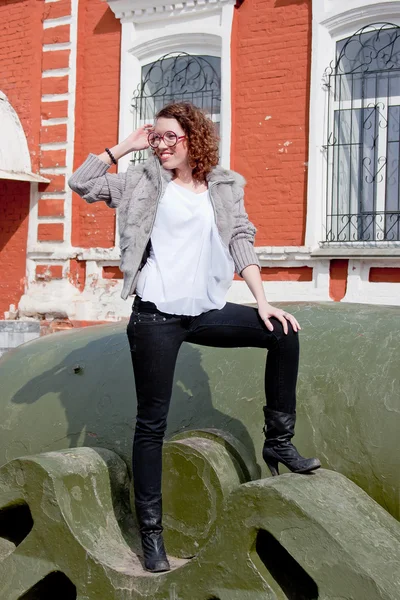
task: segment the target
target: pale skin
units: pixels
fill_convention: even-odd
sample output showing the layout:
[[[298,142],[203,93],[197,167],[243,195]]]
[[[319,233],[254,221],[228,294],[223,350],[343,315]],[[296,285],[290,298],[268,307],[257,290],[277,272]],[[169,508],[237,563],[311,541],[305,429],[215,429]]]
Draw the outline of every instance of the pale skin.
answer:
[[[169,147],[161,140],[156,152],[164,168],[173,170],[173,182],[196,193],[203,193],[207,188],[206,181],[199,183],[192,178],[192,169],[189,165],[188,158],[188,141],[186,137],[178,141],[174,147]],[[268,303],[265,294],[260,272],[258,266],[253,264],[246,267],[241,274],[257,303],[258,313],[268,329],[273,332],[273,325],[269,318],[274,317],[282,323],[284,334],[288,333],[288,320],[296,333],[301,328],[297,319],[291,314]],[[123,141],[110,149],[116,160],[134,151],[143,150],[149,148],[148,137],[149,132],[153,130],[161,136],[168,131],[173,131],[178,137],[185,136],[185,132],[177,120],[172,118],[158,118],[154,125],[146,124],[134,131]],[[108,153],[104,152],[98,157],[107,164],[113,164]]]

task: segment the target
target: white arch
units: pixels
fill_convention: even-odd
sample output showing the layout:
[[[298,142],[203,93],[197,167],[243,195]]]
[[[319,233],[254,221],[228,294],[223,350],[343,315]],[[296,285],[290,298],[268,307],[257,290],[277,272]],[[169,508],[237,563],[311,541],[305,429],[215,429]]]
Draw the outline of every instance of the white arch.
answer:
[[[16,112],[8,100],[6,95],[0,91],[0,121],[1,125],[0,146],[0,179],[7,179],[36,182],[48,182],[49,180],[39,175],[32,173],[30,157],[27,141],[23,128]]]
[[[184,51],[190,54],[209,54],[213,56],[221,57],[221,35],[211,33],[197,32],[191,33],[176,33],[140,43],[131,48],[130,53],[137,57],[142,62],[151,62],[157,60],[162,54]]]

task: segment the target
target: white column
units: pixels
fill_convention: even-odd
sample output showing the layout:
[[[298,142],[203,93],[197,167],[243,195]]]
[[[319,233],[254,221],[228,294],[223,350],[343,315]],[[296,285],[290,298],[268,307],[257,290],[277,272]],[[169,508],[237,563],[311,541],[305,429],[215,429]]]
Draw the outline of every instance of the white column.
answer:
[[[221,58],[221,121],[220,125],[221,131],[221,162],[222,166],[229,169],[230,165],[231,135],[231,126],[232,122],[231,113],[231,45],[232,26],[234,11],[234,4],[229,4],[222,7],[221,24],[222,35]]]
[[[132,131],[134,126],[134,120],[131,103],[134,92],[141,81],[141,66],[139,61],[130,50],[135,45],[136,35],[135,25],[131,22],[122,22],[121,47],[120,87],[120,102],[119,125],[119,142],[123,141]],[[125,172],[129,165],[130,155],[127,155],[118,161],[118,171]]]

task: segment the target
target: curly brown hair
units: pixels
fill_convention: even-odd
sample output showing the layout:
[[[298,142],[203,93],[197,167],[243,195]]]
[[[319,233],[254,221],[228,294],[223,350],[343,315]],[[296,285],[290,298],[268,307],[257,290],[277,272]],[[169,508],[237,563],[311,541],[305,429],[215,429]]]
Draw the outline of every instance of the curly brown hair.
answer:
[[[176,119],[184,131],[188,139],[188,157],[189,165],[192,169],[192,173],[193,179],[200,182],[204,181],[206,176],[219,161],[219,138],[216,131],[214,123],[205,113],[203,110],[189,102],[171,102],[165,106],[156,114],[155,119],[162,118],[172,118]]]

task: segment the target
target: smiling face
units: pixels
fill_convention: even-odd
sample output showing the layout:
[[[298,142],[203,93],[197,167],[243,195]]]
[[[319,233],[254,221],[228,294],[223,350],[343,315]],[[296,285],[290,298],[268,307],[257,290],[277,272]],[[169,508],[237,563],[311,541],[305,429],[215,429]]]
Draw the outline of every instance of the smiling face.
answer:
[[[171,147],[167,146],[163,140],[161,140],[159,146],[155,150],[158,157],[159,157],[164,168],[173,170],[178,168],[181,169],[185,169],[189,166],[188,157],[188,139],[179,139],[175,146]],[[171,131],[175,133],[177,137],[185,136],[185,132],[177,120],[173,118],[160,117],[156,121],[154,131],[160,135],[164,135],[167,131]]]

